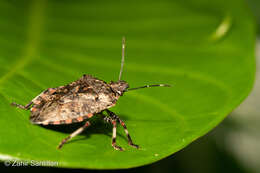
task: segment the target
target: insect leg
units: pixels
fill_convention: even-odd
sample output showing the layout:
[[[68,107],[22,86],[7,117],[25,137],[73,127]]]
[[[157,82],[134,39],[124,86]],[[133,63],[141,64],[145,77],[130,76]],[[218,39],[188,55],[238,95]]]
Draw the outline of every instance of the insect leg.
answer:
[[[104,121],[108,123],[111,123],[113,125],[113,129],[112,133],[113,131],[112,138],[112,145],[114,149],[122,151],[124,150],[123,148],[117,145],[116,144],[116,130],[117,126],[116,128],[117,123],[117,119],[113,119],[113,118],[109,116],[105,116],[104,114],[101,114]]]
[[[33,99],[26,105],[25,106],[23,105],[18,104],[14,102],[12,103],[11,104],[11,105],[19,108],[22,109],[28,110],[32,104],[39,104],[46,96],[46,95],[50,94],[49,95],[54,93],[56,90],[55,88],[49,88],[47,89],[41,93],[41,94],[37,96]]]
[[[116,144],[116,127],[117,129],[116,125],[117,123],[115,119],[114,118],[111,122],[113,125],[113,130],[112,141],[112,145],[114,148],[114,149],[122,151],[125,150],[123,148],[117,145]]]
[[[118,116],[118,119],[120,123],[123,127],[125,132],[128,139],[128,144],[133,147],[135,148],[139,148],[139,146],[133,143],[130,135],[129,134],[129,133],[125,124]]]
[[[112,119],[116,119],[118,122],[119,120],[119,122],[123,127],[125,132],[128,139],[128,144],[133,147],[138,148],[139,148],[139,146],[133,143],[130,135],[125,124],[116,114],[111,111],[107,109],[108,110],[106,110],[109,115],[110,115]]]
[[[14,102],[12,103],[11,104],[11,105],[19,108],[22,109],[28,110],[33,103],[32,101],[30,102],[26,105],[25,106],[23,105],[18,104]]]
[[[87,127],[91,125],[89,121],[88,121],[84,124],[85,125],[81,127],[72,133],[67,137],[62,140],[58,146],[58,149],[61,149],[63,145],[71,139],[79,134]]]

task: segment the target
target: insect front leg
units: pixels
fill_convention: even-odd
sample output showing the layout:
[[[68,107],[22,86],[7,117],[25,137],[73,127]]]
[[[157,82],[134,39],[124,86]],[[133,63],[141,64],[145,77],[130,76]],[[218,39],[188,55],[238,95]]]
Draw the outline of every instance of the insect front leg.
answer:
[[[25,106],[20,104],[14,103],[16,102],[11,103],[11,105],[19,108],[22,109],[28,110],[33,103],[32,101],[30,102],[26,105]]]
[[[112,145],[114,148],[114,149],[122,151],[125,150],[123,148],[117,145],[116,144],[116,130],[117,126],[116,128],[117,121],[114,119],[113,118],[111,122],[113,126],[112,144]]]
[[[117,126],[116,128],[117,123],[117,119],[113,118],[109,116],[104,116],[106,115],[101,114],[105,122],[110,123],[113,125],[112,138],[112,145],[114,149],[122,151],[124,150],[123,148],[117,145],[116,144],[116,130]]]
[[[130,135],[124,122],[113,112],[107,109],[106,110],[106,111],[112,119],[114,119],[118,121],[123,127],[125,132],[128,139],[128,144],[133,147],[135,148],[139,148],[139,146],[133,143]]]
[[[58,149],[61,149],[63,145],[71,139],[79,134],[84,131],[85,128],[91,125],[89,121],[88,121],[84,124],[85,125],[81,127],[72,133],[67,137],[62,140],[58,146]]]

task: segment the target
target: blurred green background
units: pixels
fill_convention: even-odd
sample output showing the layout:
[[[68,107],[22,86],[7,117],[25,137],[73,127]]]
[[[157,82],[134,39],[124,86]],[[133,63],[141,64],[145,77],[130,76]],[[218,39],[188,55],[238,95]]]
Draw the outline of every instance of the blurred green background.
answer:
[[[253,90],[249,97],[229,116],[216,128],[205,136],[197,140],[187,147],[175,154],[158,162],[145,166],[126,170],[110,171],[104,171],[107,172],[150,172],[154,173],[161,172],[178,172],[182,173],[197,172],[208,172],[212,173],[227,172],[246,173],[253,172],[255,173],[260,172],[260,126],[260,112],[259,108],[260,88],[260,74],[258,70],[260,66],[259,59],[260,61],[260,42],[258,39],[256,47],[257,67],[257,71],[255,85]],[[29,167],[10,168],[1,164],[1,171],[8,171],[13,172],[17,171],[36,172],[34,171],[43,172],[70,172],[73,171],[69,169],[49,168],[41,167],[41,169],[34,167]],[[260,2],[256,0],[248,0],[246,1],[255,17],[256,22],[259,27],[260,21]],[[88,172],[87,170],[72,170],[79,172]],[[89,172],[101,172],[103,171],[96,171],[90,170]],[[258,26],[258,36],[260,34]]]

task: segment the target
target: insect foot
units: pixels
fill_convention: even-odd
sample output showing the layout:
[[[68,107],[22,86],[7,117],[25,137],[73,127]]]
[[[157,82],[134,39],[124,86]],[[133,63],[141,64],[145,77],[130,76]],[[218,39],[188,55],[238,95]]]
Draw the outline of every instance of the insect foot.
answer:
[[[113,148],[116,150],[124,151],[124,148],[121,147],[115,144],[112,144]]]
[[[61,149],[64,144],[70,139],[70,136],[69,136],[65,138],[64,138],[60,143],[57,148],[60,149]]]
[[[134,144],[130,142],[128,144],[133,147],[137,149],[139,149],[139,145]]]
[[[29,109],[32,104],[32,102],[31,102],[24,106],[25,105],[21,105],[14,102],[13,103],[12,101],[11,106],[18,107],[18,108],[26,110]]]

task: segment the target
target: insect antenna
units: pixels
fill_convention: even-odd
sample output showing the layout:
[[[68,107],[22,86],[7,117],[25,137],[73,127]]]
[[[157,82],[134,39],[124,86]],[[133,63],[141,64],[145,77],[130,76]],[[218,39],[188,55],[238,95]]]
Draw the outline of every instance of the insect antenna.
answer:
[[[155,85],[150,85],[140,86],[142,87],[131,88],[127,89],[127,91],[140,89],[144,88],[157,87],[171,87],[171,85],[167,84],[153,84]]]
[[[122,56],[121,63],[121,67],[119,75],[119,80],[121,80],[122,73],[124,64],[125,54],[125,37],[123,37],[122,40]]]

